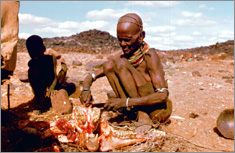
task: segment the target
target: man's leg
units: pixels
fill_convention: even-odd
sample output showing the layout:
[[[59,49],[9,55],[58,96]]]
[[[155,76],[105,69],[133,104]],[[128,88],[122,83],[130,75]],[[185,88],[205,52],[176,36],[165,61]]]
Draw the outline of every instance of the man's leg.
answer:
[[[163,123],[167,121],[167,120],[170,116],[172,112],[172,101],[169,99],[168,99],[165,105],[161,105],[165,107],[164,108],[158,109],[155,110],[150,113],[150,116],[154,124],[155,123]]]
[[[58,81],[58,82],[61,86],[62,84],[65,80],[67,72],[67,65],[65,63],[61,63],[60,65],[60,69],[57,75]]]
[[[76,85],[73,83],[66,82],[67,66],[66,64],[62,62],[60,65],[60,70],[57,76],[58,80],[58,85],[57,83],[56,89],[64,89],[68,92],[68,96],[69,95],[73,94],[76,90]]]
[[[42,78],[41,75],[38,70],[30,68],[28,71],[28,76],[30,85],[34,94],[34,98],[33,99],[35,103],[39,103],[43,101],[45,99],[46,89],[48,85],[42,82],[46,82],[41,80],[40,79],[40,82],[38,78]]]
[[[165,123],[168,119],[170,116],[172,112],[172,102],[169,98],[166,103],[163,103],[157,104],[153,106],[138,106],[134,109],[139,110],[137,118],[138,122],[137,124],[136,122],[136,126],[147,125],[145,124],[153,125],[153,122],[155,125],[159,125],[161,123]]]
[[[154,89],[152,84],[151,82],[147,82],[143,76],[132,66],[130,64],[126,59],[121,59],[116,63],[115,72],[122,83],[129,97],[142,97],[154,93]],[[168,100],[165,105],[164,103],[161,104],[157,104],[156,107],[148,106],[146,106],[136,107],[138,111],[137,120],[138,118],[138,123],[139,125],[144,124],[152,124],[152,120],[153,122],[154,123],[165,122],[170,116],[172,112],[172,104],[171,100],[168,99]],[[150,117],[148,115],[149,113]]]
[[[3,77],[8,78],[8,74],[11,75],[13,74],[13,70],[14,72],[16,66],[17,52],[18,33],[19,29],[18,15],[19,7],[20,3],[15,1],[1,1],[1,70],[5,70],[6,76],[3,75],[2,78]],[[0,80],[5,79],[3,78]]]
[[[120,58],[117,62],[114,69],[115,71],[115,72],[120,80],[120,81],[124,88],[126,93],[127,93],[128,97],[140,97],[141,95],[138,91],[138,87],[139,87],[147,83],[146,79],[143,76],[143,75],[138,72],[127,60],[128,59]]]
[[[122,98],[126,98],[126,95],[121,84],[120,83],[119,79],[115,73],[114,69],[115,65],[116,64],[114,60],[110,60],[106,62],[103,65],[104,72],[111,86],[117,97]]]
[[[129,97],[138,97],[143,96],[147,92],[141,93],[138,92],[144,92],[141,90],[139,90],[139,85],[141,89],[146,87],[146,84],[149,84],[141,74],[126,60],[124,59],[119,59],[116,64],[113,59],[112,60],[104,64],[104,71],[108,79],[111,83],[110,83],[113,88],[114,85],[114,93],[118,92],[116,95],[120,95],[118,91],[117,87],[121,88],[118,90],[125,94],[124,98]],[[124,108],[124,114],[125,114],[130,118],[135,119],[137,116],[138,121],[142,122],[144,122],[140,124],[151,124],[152,122],[149,116],[145,112],[139,111],[137,110],[139,109],[134,109],[131,111],[126,111]],[[150,91],[154,92],[151,82],[150,84],[152,88],[152,90]],[[134,113],[138,111],[138,115]],[[117,89],[116,92],[115,91],[115,89]],[[148,94],[150,94],[149,91]]]

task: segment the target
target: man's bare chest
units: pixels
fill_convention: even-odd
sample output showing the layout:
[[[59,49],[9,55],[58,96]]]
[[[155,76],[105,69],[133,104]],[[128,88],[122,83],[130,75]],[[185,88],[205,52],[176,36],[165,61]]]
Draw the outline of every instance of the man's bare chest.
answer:
[[[151,78],[149,73],[149,69],[145,60],[143,60],[140,64],[140,65],[136,67],[136,69],[141,75],[142,73],[142,75],[147,81],[151,81]]]

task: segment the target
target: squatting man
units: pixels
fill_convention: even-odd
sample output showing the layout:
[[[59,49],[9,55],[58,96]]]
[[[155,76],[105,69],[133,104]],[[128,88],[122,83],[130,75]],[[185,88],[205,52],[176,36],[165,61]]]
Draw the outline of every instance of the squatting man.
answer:
[[[123,53],[105,62],[102,67],[93,73],[88,74],[85,78],[83,84],[83,89],[80,98],[81,103],[88,105],[94,105],[92,99],[90,88],[93,82],[98,78],[106,76],[115,94],[114,96],[108,98],[104,106],[107,111],[111,110],[120,112],[126,118],[138,120],[137,125],[154,124],[166,122],[172,112],[172,102],[168,99],[169,93],[167,83],[164,77],[165,74],[159,57],[154,48],[150,48],[149,44],[144,41],[145,36],[145,32],[143,29],[142,19],[135,13],[129,13],[119,18],[117,25],[117,35],[118,41],[122,49]]]

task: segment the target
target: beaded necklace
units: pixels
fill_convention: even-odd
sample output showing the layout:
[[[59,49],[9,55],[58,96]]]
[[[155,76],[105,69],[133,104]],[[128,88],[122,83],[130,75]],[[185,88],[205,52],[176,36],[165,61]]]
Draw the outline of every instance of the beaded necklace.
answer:
[[[130,63],[131,64],[135,67],[137,66],[143,61],[145,53],[146,53],[148,52],[150,47],[149,46],[146,42],[143,41],[143,43],[139,49],[134,53],[133,54],[128,60]]]

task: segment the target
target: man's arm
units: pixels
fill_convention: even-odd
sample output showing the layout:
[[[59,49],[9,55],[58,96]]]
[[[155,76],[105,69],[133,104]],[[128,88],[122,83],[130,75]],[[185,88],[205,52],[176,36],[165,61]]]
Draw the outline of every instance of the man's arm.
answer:
[[[49,97],[51,93],[54,89],[57,83],[57,79],[56,68],[56,63],[57,65],[56,61],[56,57],[54,56],[52,56],[53,60],[53,66],[54,76],[55,76],[53,81],[51,85],[48,89],[46,95],[48,97]]]
[[[164,91],[160,92],[156,92],[152,94],[143,97],[131,98],[113,98],[109,99],[107,103],[103,106],[109,110],[111,108],[113,108],[114,111],[118,109],[118,108],[134,106],[149,106],[154,105],[160,103],[166,102],[168,97],[168,91]]]
[[[163,71],[163,67],[161,63],[159,55],[156,53],[155,49],[151,49],[146,55],[147,66],[149,74],[150,74],[151,80],[155,89],[167,88],[167,85],[165,81],[165,72]]]
[[[129,102],[130,105],[153,105],[159,103],[166,102],[169,94],[167,85],[165,81],[165,74],[163,70],[163,67],[161,63],[160,58],[156,52],[155,49],[150,49],[148,53],[145,55],[145,59],[147,64],[147,68],[150,75],[153,86],[155,90],[155,93],[143,97],[137,98],[131,98]]]
[[[97,79],[104,76],[103,67],[100,67],[96,72],[95,70],[94,74],[93,78],[91,74],[88,74],[85,78],[83,82],[83,90],[80,96],[80,99],[81,103],[89,103],[91,99],[91,93],[90,88],[93,82]]]
[[[90,88],[91,85],[94,80],[93,80],[91,75],[90,74],[86,76],[83,83],[83,88]],[[105,76],[103,69],[103,67],[101,67],[96,71],[94,72],[95,76],[96,79],[101,77]],[[120,59],[120,55],[122,54],[122,52],[118,52],[115,56],[114,54],[113,60],[117,60],[119,57]]]

